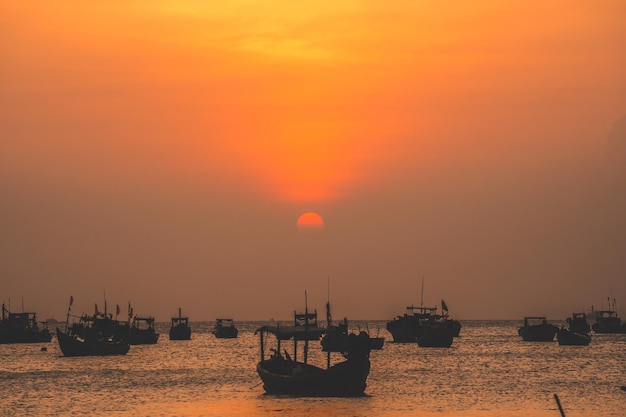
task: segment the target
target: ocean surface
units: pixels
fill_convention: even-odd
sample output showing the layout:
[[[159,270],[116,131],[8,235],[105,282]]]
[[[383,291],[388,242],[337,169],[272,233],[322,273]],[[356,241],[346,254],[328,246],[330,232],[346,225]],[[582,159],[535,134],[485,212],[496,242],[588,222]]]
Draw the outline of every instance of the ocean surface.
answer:
[[[259,343],[253,331],[265,322],[237,322],[240,333],[238,339],[217,339],[211,334],[213,322],[192,322],[192,341],[170,341],[167,334],[170,323],[159,323],[160,341],[155,345],[132,346],[127,356],[67,358],[62,356],[55,336],[50,343],[0,345],[0,416],[264,416],[332,416],[343,417],[410,416],[434,417],[473,416],[488,417],[561,416],[553,396],[557,393],[567,416],[626,416],[626,392],[620,388],[626,384],[626,335],[595,335],[588,347],[561,347],[557,342],[547,343],[523,342],[516,332],[522,321],[462,321],[461,337],[455,339],[451,348],[421,348],[414,344],[394,344],[385,328],[385,321],[371,321],[366,324],[374,337],[378,332],[386,338],[384,349],[371,352],[371,369],[365,396],[356,398],[295,398],[265,394],[255,369],[259,356]],[[310,361],[323,363],[317,342],[312,342]],[[350,322],[350,329],[365,328],[366,322]]]

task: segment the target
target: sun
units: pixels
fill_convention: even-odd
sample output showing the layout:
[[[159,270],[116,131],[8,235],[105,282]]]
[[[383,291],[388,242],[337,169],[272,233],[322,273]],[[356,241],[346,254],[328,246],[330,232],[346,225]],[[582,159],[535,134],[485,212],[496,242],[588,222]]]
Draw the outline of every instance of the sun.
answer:
[[[321,231],[324,227],[324,221],[322,217],[318,214],[314,212],[305,212],[298,218],[297,223],[298,230],[306,232],[316,232]]]

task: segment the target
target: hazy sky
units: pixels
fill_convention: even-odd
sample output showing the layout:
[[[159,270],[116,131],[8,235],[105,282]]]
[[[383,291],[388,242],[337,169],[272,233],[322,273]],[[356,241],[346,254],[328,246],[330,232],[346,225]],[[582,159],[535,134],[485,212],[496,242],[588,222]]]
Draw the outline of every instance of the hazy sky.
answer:
[[[590,306],[605,307],[608,294],[615,296],[622,317],[626,312],[626,1],[611,1],[271,1],[146,0],[93,2],[53,1],[2,2],[0,6],[0,299],[38,314],[63,320],[71,294],[76,312],[91,312],[106,291],[109,305],[133,303],[135,311],[167,322],[180,305],[191,320],[290,318],[294,309],[302,309],[307,289],[310,308],[324,309],[329,278],[333,316],[357,319],[391,319],[411,304],[419,304],[422,278],[425,304],[439,304],[442,297],[457,319],[516,318],[539,314],[561,319]],[[295,221],[306,210],[321,214],[326,226],[320,234],[299,232]]]

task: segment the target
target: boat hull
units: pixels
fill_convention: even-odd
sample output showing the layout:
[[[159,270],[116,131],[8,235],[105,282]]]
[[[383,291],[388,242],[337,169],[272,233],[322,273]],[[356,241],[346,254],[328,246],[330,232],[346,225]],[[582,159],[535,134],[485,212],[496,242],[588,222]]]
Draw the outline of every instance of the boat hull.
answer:
[[[585,346],[589,345],[592,337],[588,334],[574,332],[567,329],[560,329],[557,333],[557,340],[559,345],[572,346]]]
[[[350,397],[363,395],[366,387],[366,382],[370,368],[369,358],[361,357],[344,361],[325,369],[302,363],[275,358],[259,362],[257,366],[257,371],[263,383],[264,390],[269,394],[276,394],[297,396],[324,397]]]
[[[170,340],[190,340],[191,338],[191,329],[190,327],[182,326],[175,326],[177,327],[173,327],[170,329],[169,336]]]
[[[417,338],[417,342],[418,346],[423,347],[428,347],[449,348],[452,344],[454,339],[453,335],[453,331],[448,327],[440,327],[442,328],[429,330],[422,335]]]
[[[130,345],[152,344],[156,344],[158,342],[159,334],[149,330],[143,330],[131,329],[128,339]]]
[[[238,329],[233,327],[227,327],[229,328],[224,327],[226,328],[215,329],[214,334],[216,338],[237,338],[238,334]]]
[[[128,353],[130,346],[127,342],[123,341],[115,342],[90,342],[84,341],[72,336],[68,335],[57,328],[57,337],[59,344],[59,346],[64,356],[97,356],[120,355],[124,355]]]
[[[0,344],[27,343],[46,343],[50,342],[52,338],[52,334],[46,329],[37,331],[38,330],[28,331],[20,331],[12,329],[0,329]]]
[[[542,324],[538,325],[525,326],[518,329],[519,334],[522,338],[523,341],[540,342],[551,342],[553,341],[558,330],[556,326],[549,324]]]

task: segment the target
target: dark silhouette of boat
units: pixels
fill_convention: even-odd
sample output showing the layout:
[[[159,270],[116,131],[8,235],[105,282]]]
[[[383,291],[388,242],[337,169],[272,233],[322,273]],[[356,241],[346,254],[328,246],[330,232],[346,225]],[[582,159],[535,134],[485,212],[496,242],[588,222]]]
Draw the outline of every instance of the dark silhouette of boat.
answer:
[[[135,316],[130,327],[129,336],[129,342],[131,345],[150,344],[155,344],[158,342],[159,334],[155,330],[155,321],[154,317],[143,317]]]
[[[430,329],[438,329],[442,324],[449,329],[454,337],[458,337],[462,326],[460,322],[449,318],[447,307],[443,308],[445,304],[442,299],[442,314],[437,314],[437,307],[416,307],[412,305],[406,307],[406,313],[402,316],[398,316],[386,324],[386,328],[390,332],[395,343],[409,343],[416,342],[419,337],[424,334]]]
[[[585,312],[579,313],[572,313],[572,317],[565,319],[568,325],[568,329],[572,332],[583,334],[589,334],[591,331],[591,327],[588,322],[586,316]]]
[[[544,342],[548,342],[553,341],[555,336],[559,329],[557,326],[547,323],[546,317],[540,316],[530,316],[524,318],[524,325],[517,330],[523,341]]]
[[[12,313],[2,304],[2,319],[0,322],[0,344],[19,343],[46,343],[51,341],[52,335],[48,330],[46,322],[38,322],[36,318],[36,313],[32,312]]]
[[[559,345],[572,346],[585,346],[589,345],[592,336],[588,333],[578,333],[566,328],[560,328],[557,333],[557,340]]]
[[[233,319],[227,318],[217,318],[213,332],[216,338],[237,338],[238,334],[238,330],[235,325]]]
[[[308,327],[308,311],[305,307],[305,321],[303,326],[282,327],[278,325],[264,326],[256,330],[255,334],[259,334],[261,358],[257,365],[257,372],[263,383],[264,390],[269,394],[278,394],[298,396],[348,397],[363,395],[370,368],[370,363],[369,359],[370,347],[369,335],[365,332],[358,334],[351,334],[347,336],[347,345],[336,353],[341,353],[343,360],[331,365],[331,350],[327,350],[327,359],[326,368],[313,365],[308,363],[309,344],[311,340],[317,340],[328,333],[328,329],[314,326]],[[277,344],[269,358],[265,358],[265,345],[267,333],[275,336]],[[286,349],[281,354],[281,341],[293,340],[293,359]],[[298,344],[300,340],[304,344],[302,360],[298,361]]]
[[[179,317],[171,317],[171,327],[169,332],[169,336],[170,340],[191,340],[191,329],[188,321],[188,317],[182,317],[181,308],[179,308]]]
[[[596,333],[626,333],[626,322],[622,322],[617,314],[616,301],[614,297],[611,303],[611,298],[607,297],[609,308],[606,310],[592,310],[595,315],[595,322],[592,326],[593,331]]]
[[[452,345],[454,338],[452,329],[443,323],[442,323],[437,326],[432,326],[426,329],[421,335],[417,337],[417,344],[421,347],[435,347],[448,348]]]
[[[105,313],[99,313],[96,305],[96,312],[92,315],[81,315],[78,321],[69,326],[70,311],[73,300],[71,296],[67,317],[65,330],[63,331],[57,327],[56,332],[60,348],[64,356],[94,356],[117,355],[124,355],[129,351],[130,347],[127,338],[127,333],[120,332],[118,322],[112,318],[112,314],[106,312],[106,302],[105,304]]]

